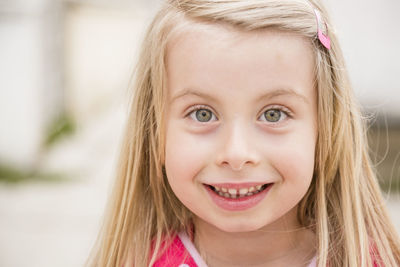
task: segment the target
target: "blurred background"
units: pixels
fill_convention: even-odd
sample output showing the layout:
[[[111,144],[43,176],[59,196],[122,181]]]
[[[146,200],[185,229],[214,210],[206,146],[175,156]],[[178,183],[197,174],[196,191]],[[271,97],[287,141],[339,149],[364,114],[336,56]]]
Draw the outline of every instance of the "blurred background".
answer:
[[[160,0],[118,0],[114,1],[98,0],[0,0],[0,266],[11,267],[27,266],[82,266],[95,240],[107,196],[110,191],[121,134],[127,111],[128,85],[138,53],[138,47],[148,24],[160,4]],[[353,84],[366,116],[370,118],[369,138],[372,158],[378,171],[380,182],[396,227],[400,230],[400,83],[399,18],[400,2],[396,0],[373,1],[369,0],[339,1],[325,0],[336,28],[332,29],[339,35]]]

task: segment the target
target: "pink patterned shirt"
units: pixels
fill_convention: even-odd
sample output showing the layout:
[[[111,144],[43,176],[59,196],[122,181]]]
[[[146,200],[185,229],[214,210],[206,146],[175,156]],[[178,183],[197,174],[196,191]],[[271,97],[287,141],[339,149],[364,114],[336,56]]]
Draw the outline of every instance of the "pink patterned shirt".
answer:
[[[190,239],[185,233],[180,233],[176,237],[171,244],[165,251],[158,259],[152,267],[207,267],[207,266]],[[316,267],[316,258],[315,256],[307,267]]]

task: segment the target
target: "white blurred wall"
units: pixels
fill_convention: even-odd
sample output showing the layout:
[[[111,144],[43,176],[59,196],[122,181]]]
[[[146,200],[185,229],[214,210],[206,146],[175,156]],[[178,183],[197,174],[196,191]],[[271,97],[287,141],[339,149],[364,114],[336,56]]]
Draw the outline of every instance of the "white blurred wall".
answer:
[[[400,0],[385,0],[381,1],[367,0],[354,0],[350,1],[336,0],[325,0],[332,19],[335,25],[335,30],[339,36],[339,40],[342,46],[350,75],[355,91],[361,102],[364,107],[369,110],[377,110],[387,114],[391,117],[398,120],[396,124],[400,123],[400,15]]]
[[[0,4],[0,163],[8,164],[23,168],[28,168],[34,165],[41,150],[47,124],[55,116],[59,113],[62,98],[61,77],[62,66],[58,62],[59,57],[57,28],[59,28],[59,18],[55,17],[59,9],[58,3],[44,0],[37,0],[28,2],[3,0]]]
[[[1,0],[0,5],[0,163],[28,170],[38,164],[49,125],[63,112],[67,112],[78,126],[78,130],[84,127],[87,123],[116,106],[127,103],[124,99],[134,63],[139,42],[149,21],[149,16],[154,10],[145,7],[150,4],[154,6],[154,1],[95,1],[42,0],[22,1]]]
[[[65,20],[65,69],[66,81],[65,85],[66,91],[66,105],[68,111],[79,125],[84,125],[100,113],[105,112],[114,105],[121,105],[128,89],[127,85],[134,67],[135,58],[138,51],[139,42],[143,37],[149,10],[140,5],[128,8],[108,6],[81,4],[70,4],[67,9]]]
[[[138,45],[150,20],[160,2],[139,0],[131,1],[103,1],[89,0],[85,1],[49,0],[16,1],[1,0],[0,8],[0,161],[28,167],[35,163],[41,150],[47,126],[51,120],[64,110],[70,114],[80,127],[100,114],[115,106],[121,105],[126,95],[128,81],[135,61]],[[400,119],[400,82],[398,78],[400,74],[400,53],[399,49],[400,1],[394,0],[375,1],[371,0],[338,1],[334,0],[326,0],[343,48],[351,78],[357,94],[366,109],[375,109],[392,114],[394,118]]]

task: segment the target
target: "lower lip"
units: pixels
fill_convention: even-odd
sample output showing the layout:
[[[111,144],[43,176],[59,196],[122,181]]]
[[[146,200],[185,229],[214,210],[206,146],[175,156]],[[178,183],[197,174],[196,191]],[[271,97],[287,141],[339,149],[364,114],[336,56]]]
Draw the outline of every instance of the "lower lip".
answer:
[[[225,210],[232,211],[241,211],[249,209],[257,205],[260,201],[264,199],[270,189],[273,185],[274,184],[269,184],[263,191],[257,194],[250,196],[240,197],[233,199],[234,198],[229,198],[223,197],[219,195],[215,192],[208,186],[204,185],[211,198],[216,205]]]

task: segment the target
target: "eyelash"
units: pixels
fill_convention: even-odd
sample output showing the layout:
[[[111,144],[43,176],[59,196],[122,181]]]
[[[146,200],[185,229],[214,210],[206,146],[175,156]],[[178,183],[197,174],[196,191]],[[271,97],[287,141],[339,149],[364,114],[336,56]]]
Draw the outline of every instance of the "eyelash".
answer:
[[[193,105],[195,106],[191,106],[188,111],[185,117],[188,117],[195,112],[199,110],[206,109],[204,110],[208,110],[212,113],[213,117],[217,118],[217,116],[216,116],[214,111],[207,106],[203,105]],[[207,123],[205,122],[204,122],[202,123]]]
[[[266,111],[271,110],[278,110],[284,114],[287,118],[292,118],[293,116],[292,112],[287,108],[282,106],[277,105],[274,105],[270,106],[261,113],[258,117],[259,119]],[[190,107],[185,117],[188,117],[195,112],[203,109],[207,110],[211,112],[213,117],[217,118],[214,111],[207,106],[203,105],[195,105]],[[269,122],[267,123],[276,124],[282,122],[280,121],[282,120],[275,122]],[[208,122],[204,122],[202,123],[206,123]]]

